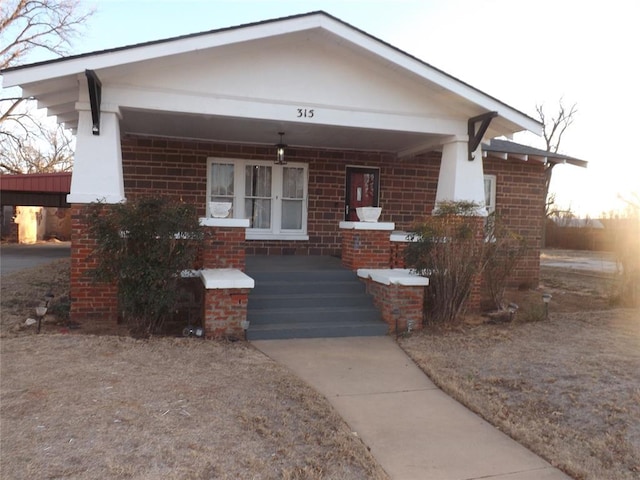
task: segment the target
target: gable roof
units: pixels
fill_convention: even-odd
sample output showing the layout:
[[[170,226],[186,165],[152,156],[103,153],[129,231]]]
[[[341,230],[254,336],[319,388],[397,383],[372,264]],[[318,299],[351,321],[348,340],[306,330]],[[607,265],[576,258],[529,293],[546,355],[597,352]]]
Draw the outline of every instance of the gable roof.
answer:
[[[307,13],[182,36],[71,56],[27,65],[9,68],[2,71],[5,86],[22,86],[23,95],[37,97],[39,107],[49,109],[49,114],[58,116],[58,121],[72,128],[77,127],[76,101],[78,76],[89,70],[96,70],[100,76],[100,70],[131,65],[136,63],[253,41],[298,34],[307,35],[316,34],[326,41],[332,41],[344,48],[356,51],[358,55],[371,57],[406,76],[415,76],[426,85],[443,92],[459,102],[474,106],[478,114],[497,110],[498,116],[492,123],[489,136],[506,135],[527,129],[539,134],[541,126],[538,121],[493,97],[411,55],[341,20],[322,11]]]
[[[495,139],[491,139],[488,144],[483,144],[482,147],[485,156],[497,156],[505,159],[532,160],[539,161],[543,163],[562,164],[566,163],[586,168],[589,162],[577,158],[540,149],[505,140]]]
[[[465,82],[422,60],[348,23],[321,10],[311,12],[244,24],[201,32],[162,39],[135,44],[52,59],[25,65],[15,66],[0,70],[0,74],[15,72],[25,69],[84,59],[106,55],[123,53],[136,49],[145,49],[149,47],[163,47],[168,44],[186,40],[192,40],[208,36],[231,32],[258,26],[264,26],[299,19],[318,17],[323,17],[342,25],[410,59],[439,74],[511,109],[516,110],[505,103],[487,94]],[[161,56],[177,53],[181,51],[188,51],[189,47],[185,45],[184,49],[170,50],[163,50],[159,52]],[[158,52],[141,52],[143,56],[148,55],[147,59],[158,55]],[[107,59],[102,67],[111,64]],[[76,71],[80,73],[90,66],[86,67]],[[518,111],[522,115],[529,117],[525,113]],[[538,121],[530,117],[533,122]]]

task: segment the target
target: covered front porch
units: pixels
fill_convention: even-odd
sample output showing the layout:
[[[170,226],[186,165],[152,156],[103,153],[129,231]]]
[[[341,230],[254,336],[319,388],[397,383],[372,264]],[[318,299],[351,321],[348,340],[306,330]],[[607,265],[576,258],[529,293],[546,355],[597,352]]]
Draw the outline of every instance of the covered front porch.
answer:
[[[207,336],[244,336],[250,339],[297,338],[382,335],[422,328],[424,291],[429,279],[416,276],[398,264],[403,243],[407,241],[406,234],[393,231],[393,223],[361,222],[340,222],[343,256],[313,255],[247,255],[242,242],[242,227],[227,219],[205,219],[211,245],[204,245],[202,268],[196,272],[202,278],[205,291],[202,320]],[[212,248],[222,237],[226,240],[223,248]]]

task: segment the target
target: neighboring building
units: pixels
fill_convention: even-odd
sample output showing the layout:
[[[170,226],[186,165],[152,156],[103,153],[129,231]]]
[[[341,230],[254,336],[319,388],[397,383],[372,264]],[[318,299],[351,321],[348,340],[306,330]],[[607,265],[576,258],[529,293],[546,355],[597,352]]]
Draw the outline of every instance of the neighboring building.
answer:
[[[70,240],[71,234],[71,221],[69,205],[66,201],[66,196],[70,193],[71,173],[40,173],[36,174],[6,174],[0,175],[0,196],[2,211],[1,235],[4,241],[22,243],[34,243],[38,241],[54,239],[61,240]]]
[[[339,255],[352,267],[390,268],[390,237],[394,231],[403,231],[432,213],[438,201],[477,201],[479,222],[489,211],[497,211],[511,228],[528,239],[531,249],[512,281],[535,286],[539,278],[539,258],[546,158],[536,155],[532,162],[521,156],[483,148],[482,141],[523,131],[541,132],[540,122],[426,63],[323,12],[306,14],[65,58],[4,70],[5,86],[21,85],[24,96],[31,96],[78,135],[69,203],[73,206],[74,229],[72,241],[72,315],[77,319],[115,319],[114,290],[92,286],[80,277],[89,266],[86,253],[92,241],[85,230],[84,206],[98,199],[110,204],[149,194],[163,194],[194,204],[221,241],[205,253],[206,289],[217,289],[215,269],[228,268],[244,271],[244,255]],[[378,226],[354,224],[356,206],[382,206]],[[238,289],[236,303],[246,308],[246,294],[254,282],[240,275],[241,283],[225,282],[228,290]],[[230,218],[211,218],[212,202],[232,203]],[[380,245],[367,251],[366,241],[371,234]],[[276,144],[284,144],[284,161],[276,157]],[[369,251],[371,262],[351,258]],[[216,334],[233,330],[233,326],[216,329]]]

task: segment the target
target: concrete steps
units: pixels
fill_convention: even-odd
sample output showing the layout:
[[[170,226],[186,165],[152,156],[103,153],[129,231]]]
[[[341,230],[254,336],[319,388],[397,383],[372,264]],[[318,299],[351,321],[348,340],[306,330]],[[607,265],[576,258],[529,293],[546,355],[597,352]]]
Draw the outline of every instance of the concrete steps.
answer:
[[[380,312],[375,308],[371,297],[366,294],[364,285],[353,272],[343,268],[338,260],[329,257],[247,257],[246,273],[255,280],[255,287],[249,295],[247,316],[250,323],[247,338],[251,340],[265,339],[308,338],[385,335],[389,327],[382,321]]]

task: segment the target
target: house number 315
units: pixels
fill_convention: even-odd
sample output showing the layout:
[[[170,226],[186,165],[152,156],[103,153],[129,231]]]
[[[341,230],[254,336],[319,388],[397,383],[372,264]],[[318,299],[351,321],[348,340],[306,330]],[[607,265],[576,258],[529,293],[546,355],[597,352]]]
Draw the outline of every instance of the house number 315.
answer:
[[[298,108],[297,111],[297,118],[313,118],[315,113],[313,109],[308,109]]]

